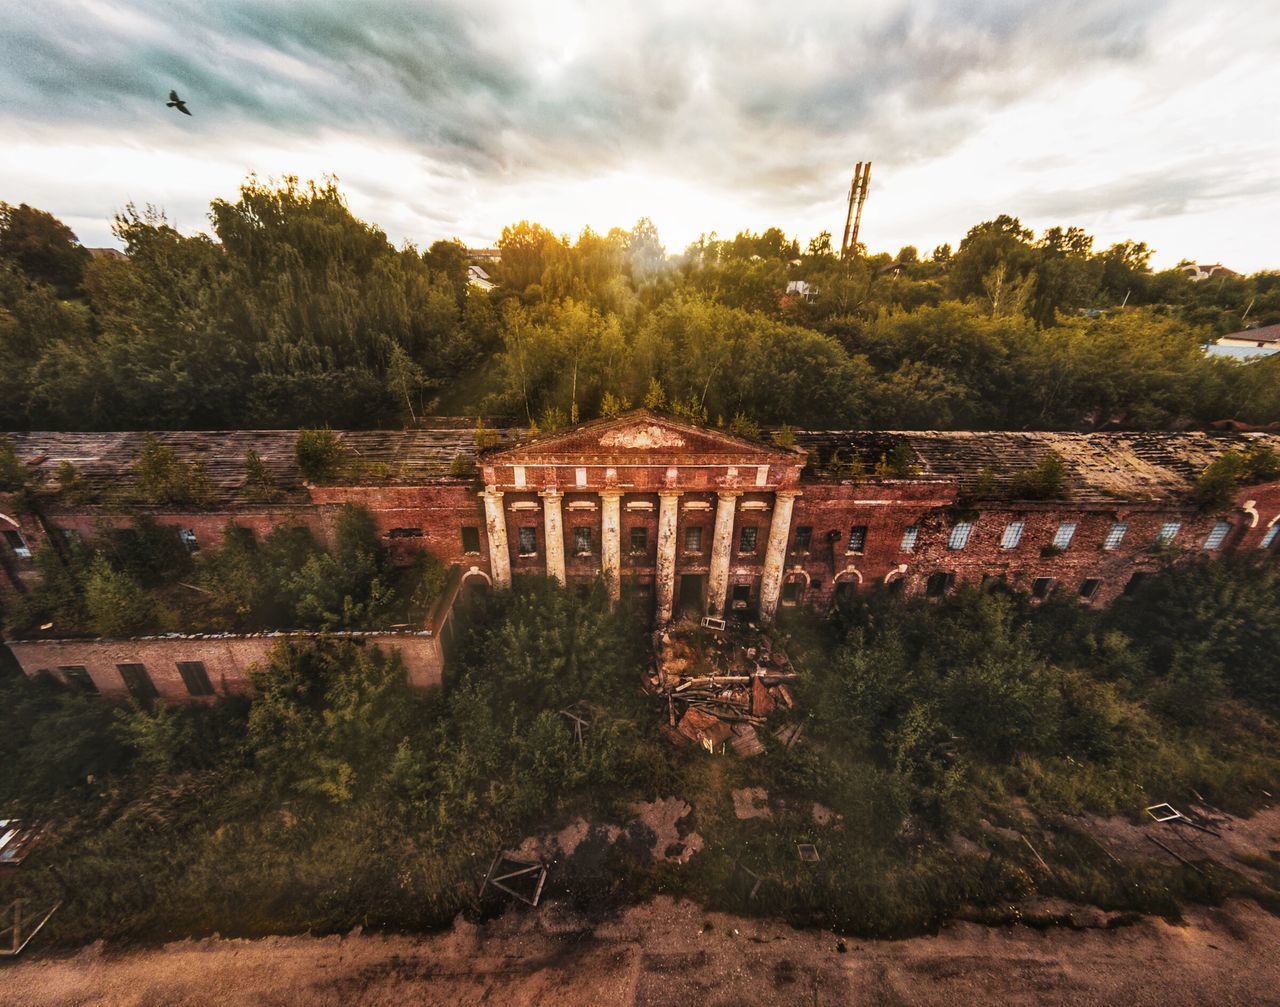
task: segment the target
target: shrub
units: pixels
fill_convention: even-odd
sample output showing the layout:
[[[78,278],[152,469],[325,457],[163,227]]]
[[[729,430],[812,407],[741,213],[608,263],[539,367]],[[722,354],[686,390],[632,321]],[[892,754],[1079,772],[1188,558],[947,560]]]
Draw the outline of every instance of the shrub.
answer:
[[[1230,449],[1205,468],[1197,480],[1193,492],[1194,499],[1206,510],[1221,510],[1231,505],[1241,486],[1280,478],[1280,455],[1266,445],[1253,443],[1240,450]]]
[[[304,477],[308,482],[317,483],[330,479],[338,473],[345,456],[345,451],[338,435],[328,428],[299,430],[295,444],[295,459]]]
[[[85,587],[85,602],[94,630],[101,635],[109,637],[122,637],[136,634],[146,629],[154,618],[155,610],[151,595],[129,574],[114,569],[105,557],[100,556],[93,561]]]
[[[17,456],[16,446],[12,438],[6,435],[0,435],[0,492],[17,492],[26,488],[30,481],[30,471]]]
[[[920,469],[914,449],[905,441],[899,441],[890,452],[882,455],[875,469],[876,476],[887,477],[907,478],[919,474]]]
[[[1005,491],[1007,498],[1017,500],[1051,500],[1064,499],[1066,495],[1065,486],[1066,465],[1063,459],[1055,452],[1049,452],[1030,469],[1019,471],[1010,480]]]
[[[261,458],[253,448],[247,448],[245,456],[246,479],[244,485],[245,496],[250,502],[267,503],[277,500],[282,495]]]
[[[459,478],[466,478],[474,476],[476,472],[476,467],[472,459],[460,452],[453,457],[448,470],[450,475]]]
[[[785,424],[779,428],[771,432],[771,438],[774,444],[780,448],[785,449],[790,449],[794,447],[796,442],[795,436],[795,432],[789,425]]]
[[[145,437],[143,449],[133,467],[135,492],[143,502],[156,505],[172,504],[197,505],[208,503],[213,495],[213,487],[202,462],[189,463],[178,459],[173,449],[163,444],[152,433]]]
[[[481,418],[477,418],[474,434],[474,440],[477,451],[483,451],[495,447],[500,441],[500,436],[497,430],[486,426]]]

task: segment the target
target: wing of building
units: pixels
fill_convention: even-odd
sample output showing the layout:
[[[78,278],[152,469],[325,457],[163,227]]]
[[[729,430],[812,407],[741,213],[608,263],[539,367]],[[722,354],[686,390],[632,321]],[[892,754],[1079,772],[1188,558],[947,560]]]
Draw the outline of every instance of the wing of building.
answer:
[[[613,597],[630,596],[660,623],[683,614],[771,618],[784,606],[828,608],[839,595],[880,590],[938,596],[965,584],[1002,584],[1041,599],[1062,592],[1094,606],[1106,604],[1166,562],[1238,551],[1275,560],[1280,532],[1280,481],[1242,487],[1229,505],[1208,512],[1195,498],[1196,480],[1223,453],[1259,444],[1280,451],[1280,434],[1239,432],[1091,433],[799,431],[788,448],[642,410],[544,435],[505,429],[482,451],[471,427],[341,433],[349,461],[344,474],[323,485],[308,484],[296,465],[294,431],[161,432],[153,435],[182,459],[204,463],[215,497],[199,508],[131,504],[132,471],[147,434],[13,433],[19,457],[41,481],[39,516],[0,493],[0,600],[36,577],[32,554],[55,530],[92,537],[142,511],[179,530],[190,548],[217,548],[229,520],[263,534],[281,524],[305,525],[325,539],[342,503],[367,506],[392,552],[405,561],[425,549],[453,568],[460,583],[505,588],[518,575],[550,576],[568,584],[602,577]],[[1061,462],[1051,493],[1026,494],[1029,476],[1049,457]],[[251,485],[245,456],[252,448],[277,490],[266,503]],[[67,462],[76,473],[74,494],[62,491],[55,474]]]

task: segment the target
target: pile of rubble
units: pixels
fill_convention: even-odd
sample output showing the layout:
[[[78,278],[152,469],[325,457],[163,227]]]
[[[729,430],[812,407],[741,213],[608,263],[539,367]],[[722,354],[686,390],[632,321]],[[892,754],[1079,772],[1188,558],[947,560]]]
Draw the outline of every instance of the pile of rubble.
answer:
[[[757,732],[774,710],[796,706],[789,684],[796,677],[784,652],[760,629],[750,625],[724,628],[660,629],[654,638],[654,663],[646,681],[648,688],[668,701],[668,722],[663,731],[673,744],[695,743],[711,752],[722,751],[727,745],[744,758],[764,751]]]

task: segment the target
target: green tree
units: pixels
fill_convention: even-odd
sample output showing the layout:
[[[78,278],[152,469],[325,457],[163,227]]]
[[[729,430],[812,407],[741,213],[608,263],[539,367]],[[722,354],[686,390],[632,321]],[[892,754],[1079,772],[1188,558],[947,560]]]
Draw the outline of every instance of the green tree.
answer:
[[[125,637],[142,632],[152,625],[156,612],[153,600],[149,593],[129,574],[115,570],[105,557],[94,559],[89,571],[85,587],[85,603],[94,630],[104,637]]]

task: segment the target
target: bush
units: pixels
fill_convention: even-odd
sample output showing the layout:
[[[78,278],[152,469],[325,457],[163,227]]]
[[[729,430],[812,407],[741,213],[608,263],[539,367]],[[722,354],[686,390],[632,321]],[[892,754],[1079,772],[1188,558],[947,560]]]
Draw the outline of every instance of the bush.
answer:
[[[295,444],[295,457],[298,466],[307,482],[318,483],[331,478],[337,474],[345,457],[345,450],[339,437],[335,432],[327,428],[319,429],[299,429]]]
[[[245,496],[250,501],[260,503],[269,503],[279,499],[282,495],[261,458],[254,449],[248,448],[245,455],[246,479],[244,485]]]
[[[155,617],[155,606],[150,594],[129,574],[115,570],[105,557],[99,556],[92,562],[85,588],[85,602],[93,628],[100,635],[110,637],[123,637],[136,634],[150,627]]]
[[[1065,485],[1066,466],[1063,459],[1055,452],[1049,452],[1031,469],[1019,471],[1010,479],[1004,494],[1011,500],[1058,500],[1066,498]]]
[[[213,487],[202,462],[188,463],[178,459],[173,449],[163,444],[152,433],[145,437],[143,449],[133,467],[135,491],[141,501],[155,505],[173,504],[190,505],[201,505],[209,503],[213,496]]]

